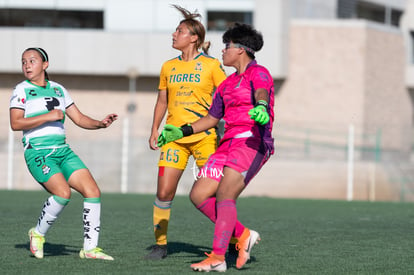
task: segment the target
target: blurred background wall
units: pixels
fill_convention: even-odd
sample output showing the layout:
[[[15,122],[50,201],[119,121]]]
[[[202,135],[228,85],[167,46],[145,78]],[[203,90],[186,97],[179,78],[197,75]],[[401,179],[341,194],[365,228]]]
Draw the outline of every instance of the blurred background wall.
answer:
[[[159,71],[163,62],[180,54],[171,47],[171,36],[182,17],[170,4],[178,4],[192,11],[197,9],[207,30],[207,40],[212,42],[210,54],[221,60],[221,34],[234,21],[252,24],[264,34],[264,49],[257,54],[257,61],[269,69],[274,79],[276,91],[276,120],[274,130],[276,153],[243,194],[252,195],[293,198],[383,200],[412,201],[414,188],[414,172],[412,161],[414,62],[413,54],[414,6],[411,0],[378,0],[374,1],[342,0],[223,0],[219,1],[205,0],[169,1],[159,0],[92,0],[88,1],[48,0],[36,1],[22,0],[0,1],[0,96],[0,160],[4,167],[0,172],[0,189],[40,189],[31,177],[24,163],[19,132],[13,133],[9,130],[8,111],[9,97],[14,86],[23,79],[20,66],[21,55],[24,49],[34,46],[45,48],[50,57],[49,73],[52,79],[65,85],[82,111],[96,118],[103,118],[108,112],[117,112],[121,118],[107,130],[87,131],[75,127],[69,120],[66,124],[69,144],[81,157],[92,171],[103,191],[155,193],[158,152],[151,151],[148,145],[153,109],[156,100]],[[186,194],[193,183],[193,163],[191,159],[178,189],[179,194]],[[233,72],[232,68],[225,68],[228,74]]]

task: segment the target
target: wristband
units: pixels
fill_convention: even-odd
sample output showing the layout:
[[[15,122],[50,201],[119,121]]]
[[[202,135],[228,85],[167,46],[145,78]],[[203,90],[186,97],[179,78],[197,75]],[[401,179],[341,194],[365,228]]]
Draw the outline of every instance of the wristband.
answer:
[[[180,128],[183,133],[183,135],[184,137],[189,136],[193,134],[193,129],[191,125],[189,124],[185,124],[180,127]]]
[[[266,108],[267,110],[268,106],[268,103],[264,100],[258,100],[256,104],[255,103],[255,107],[258,106],[262,106]]]

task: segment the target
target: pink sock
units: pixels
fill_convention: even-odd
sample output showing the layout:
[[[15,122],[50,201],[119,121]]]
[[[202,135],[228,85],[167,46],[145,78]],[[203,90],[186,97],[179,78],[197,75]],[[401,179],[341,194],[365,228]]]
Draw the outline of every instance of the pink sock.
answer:
[[[216,199],[215,197],[211,197],[207,199],[197,207],[197,209],[210,219],[214,224],[216,220]],[[233,236],[237,238],[240,237],[244,230],[245,226],[242,224],[237,220],[234,232],[233,231]]]
[[[237,221],[237,217],[236,200],[225,200],[217,203],[217,218],[215,226],[213,245],[213,250],[214,254],[219,255],[225,255],[233,232]]]
[[[210,219],[214,224],[216,220],[216,199],[215,197],[211,197],[207,199],[198,206],[197,205],[197,209]]]
[[[233,234],[234,237],[239,238],[242,234],[245,228],[246,227],[237,220]]]

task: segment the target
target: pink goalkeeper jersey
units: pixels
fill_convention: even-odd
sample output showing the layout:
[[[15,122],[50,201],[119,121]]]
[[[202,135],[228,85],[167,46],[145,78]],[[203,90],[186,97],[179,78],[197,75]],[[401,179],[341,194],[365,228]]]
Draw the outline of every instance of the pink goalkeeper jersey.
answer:
[[[232,138],[255,137],[259,138],[265,143],[267,148],[273,153],[274,149],[273,145],[272,130],[274,118],[274,89],[273,80],[270,74],[266,68],[258,64],[254,59],[247,67],[244,73],[240,74],[236,72],[231,75],[225,80],[221,84],[217,89],[209,113],[212,116],[219,119],[223,118],[225,122],[225,129],[222,141]],[[269,101],[268,112],[270,116],[270,122],[262,126],[250,118],[249,110],[253,108],[255,104],[254,93],[258,88],[265,88],[269,93]]]

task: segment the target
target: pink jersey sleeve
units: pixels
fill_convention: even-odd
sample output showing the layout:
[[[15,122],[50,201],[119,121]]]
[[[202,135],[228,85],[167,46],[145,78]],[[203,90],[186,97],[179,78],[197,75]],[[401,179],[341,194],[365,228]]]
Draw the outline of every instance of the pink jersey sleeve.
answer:
[[[265,143],[273,144],[273,139],[271,136],[274,114],[273,116],[274,92],[273,80],[267,69],[259,65],[253,60],[244,73],[240,74],[234,73],[227,78],[217,89],[209,114],[216,118],[223,118],[225,122],[225,130],[223,140],[249,135],[249,133],[253,136],[262,139]],[[270,122],[265,125],[260,125],[250,118],[249,111],[253,108],[256,103],[254,97],[255,91],[260,88],[265,88],[269,93],[269,103],[268,112],[270,116]],[[271,150],[273,150],[273,146],[266,146]]]

